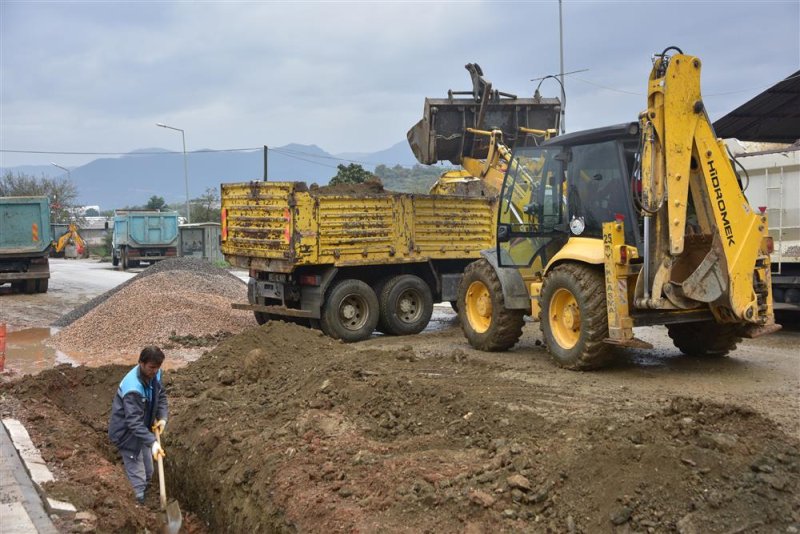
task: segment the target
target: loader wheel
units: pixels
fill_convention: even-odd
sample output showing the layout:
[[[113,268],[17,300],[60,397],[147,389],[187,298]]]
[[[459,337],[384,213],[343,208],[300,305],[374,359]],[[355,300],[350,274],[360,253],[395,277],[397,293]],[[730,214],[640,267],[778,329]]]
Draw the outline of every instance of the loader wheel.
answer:
[[[433,299],[429,286],[420,278],[413,275],[400,275],[390,279],[382,288],[379,299],[380,313],[378,329],[383,332],[390,335],[411,335],[419,333],[427,326],[433,311]]]
[[[737,334],[737,325],[729,324],[721,324],[711,321],[682,323],[667,325],[668,333],[674,344],[683,354],[690,356],[711,358],[724,356],[736,348],[737,344],[741,339]]]
[[[603,273],[586,266],[567,263],[556,267],[545,276],[540,297],[541,307],[541,328],[545,344],[553,359],[562,367],[573,370],[589,370],[601,367],[610,359],[612,352],[611,346],[602,342],[608,335],[608,321]]]
[[[492,266],[484,258],[469,264],[466,268],[459,286],[458,315],[463,331],[471,346],[480,350],[492,352],[504,351],[514,346],[521,336],[524,323],[524,310],[511,310],[505,308],[501,283]]]
[[[346,279],[340,281],[331,288],[326,297],[320,320],[322,331],[330,337],[348,342],[353,342],[368,339],[377,325],[379,317],[379,308],[377,296],[371,287],[362,281],[354,279]]]
[[[27,294],[33,294],[37,292],[37,280],[33,279],[28,279],[30,280],[25,280],[24,285],[24,292]]]

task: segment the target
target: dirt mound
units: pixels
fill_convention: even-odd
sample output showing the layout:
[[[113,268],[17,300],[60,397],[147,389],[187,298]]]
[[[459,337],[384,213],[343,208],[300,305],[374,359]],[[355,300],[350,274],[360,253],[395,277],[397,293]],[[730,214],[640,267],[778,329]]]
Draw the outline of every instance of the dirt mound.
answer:
[[[160,263],[148,269],[102,300],[94,307],[50,339],[47,344],[68,354],[84,356],[100,355],[107,356],[110,351],[136,355],[143,346],[152,344],[169,347],[185,342],[196,347],[198,338],[212,339],[223,337],[222,333],[237,333],[256,324],[251,313],[231,309],[231,302],[246,300],[246,284],[226,271],[216,268],[197,270],[194,262],[173,262],[159,268]]]
[[[312,185],[309,189],[309,193],[313,196],[334,196],[338,195],[349,196],[377,196],[391,194],[384,189],[381,179],[375,178],[376,179],[366,181],[362,183],[349,183],[321,186]]]
[[[208,531],[307,532],[365,531],[370,532],[782,532],[800,522],[796,496],[800,483],[800,442],[758,413],[737,406],[681,397],[603,410],[603,397],[552,390],[532,391],[530,385],[513,378],[513,368],[472,358],[461,350],[416,351],[407,345],[388,350],[343,344],[296,325],[272,322],[231,337],[187,367],[166,373],[171,415],[166,435],[167,478],[184,511],[191,510],[208,523]],[[75,498],[97,512],[108,531],[138,528],[150,518],[132,516],[122,469],[104,435],[111,396],[126,367],[59,369],[25,378],[8,390],[34,429],[34,442],[44,443],[44,458],[68,467],[90,489]],[[88,461],[87,475],[76,471]],[[61,490],[79,492],[77,484]],[[591,375],[570,375],[589,381]]]
[[[760,415],[732,406],[704,403],[694,399],[674,399],[654,411],[579,417],[566,405],[561,412],[525,404],[524,395],[507,395],[508,383],[457,352],[421,357],[408,347],[393,351],[359,350],[293,325],[270,323],[230,339],[192,365],[174,374],[170,470],[181,494],[215,530],[382,531],[541,531],[610,532],[621,525],[641,531],[723,532],[746,525],[753,531],[771,531],[799,521],[792,496],[798,485],[798,443]]]

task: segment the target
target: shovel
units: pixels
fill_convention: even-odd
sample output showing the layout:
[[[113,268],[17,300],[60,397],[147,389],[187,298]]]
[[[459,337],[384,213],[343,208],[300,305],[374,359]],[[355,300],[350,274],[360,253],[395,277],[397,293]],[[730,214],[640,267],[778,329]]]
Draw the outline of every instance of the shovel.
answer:
[[[158,466],[160,497],[160,504],[162,512],[161,517],[161,521],[163,525],[162,532],[165,534],[178,534],[182,523],[182,514],[178,502],[173,499],[168,505],[166,494],[163,458],[159,457],[157,461]],[[160,446],[161,443],[160,434],[160,429],[155,429],[155,435]]]

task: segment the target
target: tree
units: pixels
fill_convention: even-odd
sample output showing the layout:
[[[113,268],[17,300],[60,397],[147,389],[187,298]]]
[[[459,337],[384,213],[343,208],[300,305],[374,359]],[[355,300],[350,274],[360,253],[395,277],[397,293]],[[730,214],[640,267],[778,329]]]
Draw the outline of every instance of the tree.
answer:
[[[39,178],[23,173],[12,174],[9,170],[0,180],[0,196],[45,196],[49,198],[51,211],[51,223],[63,223],[76,219],[75,212],[76,205],[75,201],[78,195],[77,187],[68,179],[53,179],[43,176]]]
[[[151,196],[146,205],[145,208],[151,210],[165,210],[170,208],[166,203],[165,198],[158,196],[155,195]]]
[[[217,189],[213,187],[209,187],[205,191],[203,195],[191,201],[191,219],[193,223],[208,222],[220,222],[221,216],[221,210],[219,194]]]
[[[340,164],[337,167],[338,171],[336,175],[330,180],[329,185],[348,184],[357,184],[362,183],[373,177],[371,173],[367,171],[360,165],[352,163],[347,166]]]
[[[85,216],[90,217],[96,217],[100,215],[100,214],[97,209],[92,208],[88,208],[84,213]]]

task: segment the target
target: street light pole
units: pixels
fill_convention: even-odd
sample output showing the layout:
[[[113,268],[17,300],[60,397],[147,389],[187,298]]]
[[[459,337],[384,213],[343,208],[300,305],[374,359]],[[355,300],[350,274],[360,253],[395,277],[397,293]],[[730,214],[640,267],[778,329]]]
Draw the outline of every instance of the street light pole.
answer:
[[[68,176],[68,178],[71,182],[71,171],[67,168],[57,164],[53,162],[51,162],[51,166],[52,165],[67,172]]]
[[[185,134],[184,130],[161,123],[156,123],[157,126],[181,132],[183,148],[184,169],[185,185],[186,203],[187,219],[187,223],[191,223],[189,192],[188,171],[188,163],[185,140]]]

